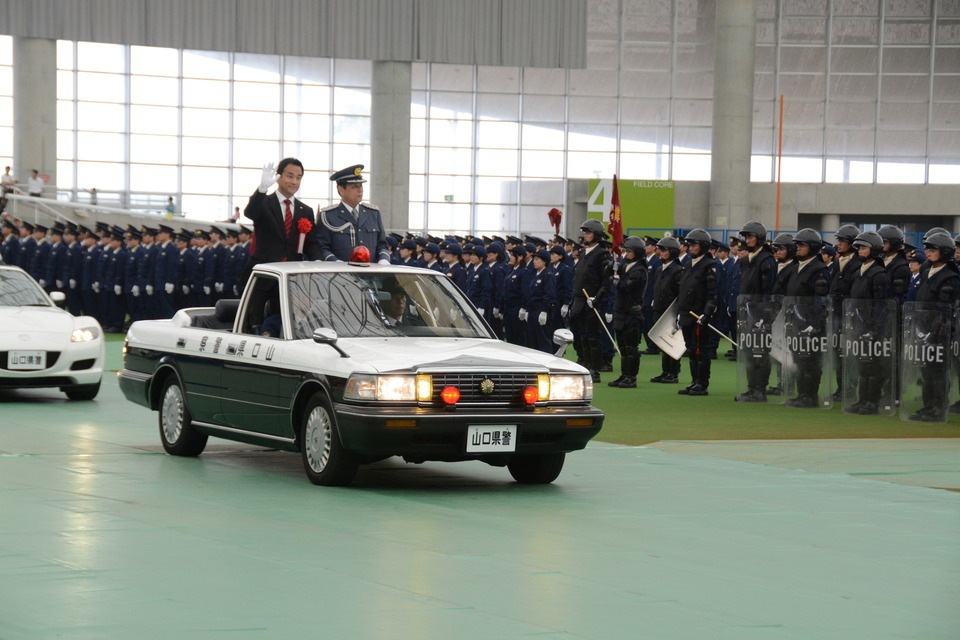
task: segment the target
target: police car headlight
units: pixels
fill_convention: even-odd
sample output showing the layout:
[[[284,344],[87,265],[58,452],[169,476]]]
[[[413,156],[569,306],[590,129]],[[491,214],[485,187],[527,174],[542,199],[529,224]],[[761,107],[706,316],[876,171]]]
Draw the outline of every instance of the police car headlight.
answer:
[[[99,329],[96,327],[89,327],[85,328],[81,328],[73,330],[71,337],[71,342],[85,342],[94,340],[99,337]]]
[[[345,386],[344,395],[345,399],[385,401],[415,401],[417,397],[417,384],[415,376],[382,376],[366,374],[355,374],[349,378]]]
[[[549,400],[554,401],[591,400],[593,391],[592,382],[589,375],[551,375],[550,379]]]

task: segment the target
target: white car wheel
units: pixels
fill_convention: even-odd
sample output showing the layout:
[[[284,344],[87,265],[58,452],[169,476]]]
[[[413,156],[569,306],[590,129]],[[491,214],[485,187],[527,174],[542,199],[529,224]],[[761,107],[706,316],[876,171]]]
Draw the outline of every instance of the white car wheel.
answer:
[[[300,445],[304,469],[310,481],[317,485],[340,486],[348,484],[353,480],[358,468],[358,461],[352,453],[343,449],[333,416],[326,403],[324,394],[317,392],[310,400],[305,409],[302,424]]]

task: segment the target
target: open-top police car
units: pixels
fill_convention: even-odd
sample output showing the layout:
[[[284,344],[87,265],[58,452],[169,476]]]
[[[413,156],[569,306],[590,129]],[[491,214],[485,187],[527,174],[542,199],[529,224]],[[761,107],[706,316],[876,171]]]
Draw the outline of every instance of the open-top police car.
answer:
[[[173,319],[135,322],[126,336],[124,369],[119,374],[120,387],[128,399],[159,412],[160,436],[167,453],[184,456],[200,455],[209,435],[301,453],[307,477],[317,485],[344,485],[352,481],[359,465],[399,455],[409,462],[478,460],[506,468],[521,483],[550,483],[560,474],[566,452],[582,449],[602,427],[603,413],[590,405],[593,391],[590,374],[576,363],[545,353],[499,341],[466,297],[444,275],[425,269],[361,264],[298,262],[257,265],[240,300],[220,300],[215,308],[182,309]]]

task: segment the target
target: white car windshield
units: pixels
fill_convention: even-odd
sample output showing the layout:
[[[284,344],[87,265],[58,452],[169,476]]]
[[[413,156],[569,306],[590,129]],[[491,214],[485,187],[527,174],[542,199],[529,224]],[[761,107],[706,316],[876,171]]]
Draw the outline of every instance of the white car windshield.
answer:
[[[444,278],[414,273],[311,273],[290,275],[288,282],[294,339],[309,339],[316,328],[332,328],[341,337],[394,337],[401,336],[490,338],[489,330],[456,287]]]
[[[6,269],[0,269],[0,306],[50,306],[50,302],[36,282],[23,272]]]

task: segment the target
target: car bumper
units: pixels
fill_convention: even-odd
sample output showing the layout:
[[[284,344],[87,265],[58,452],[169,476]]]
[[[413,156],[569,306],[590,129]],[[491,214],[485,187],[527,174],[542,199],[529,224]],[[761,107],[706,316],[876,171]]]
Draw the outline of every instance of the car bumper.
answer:
[[[81,343],[69,349],[58,352],[57,358],[53,365],[41,370],[12,370],[6,368],[6,351],[3,352],[0,364],[0,388],[14,389],[19,388],[29,388],[66,387],[95,384],[101,380],[103,374],[104,354],[102,343],[88,344]]]
[[[118,385],[125,398],[130,401],[145,407],[152,409],[149,393],[152,379],[152,375],[128,369],[123,369],[118,372]]]
[[[565,452],[582,449],[601,430],[604,413],[595,407],[542,408],[526,411],[441,410],[398,408],[373,408],[339,404],[335,408],[343,448],[368,456],[383,456],[400,455],[413,459],[454,461],[495,457],[500,453],[467,453],[467,427],[486,425],[516,425],[516,448],[505,455],[522,455]],[[387,426],[398,422],[407,426]]]

